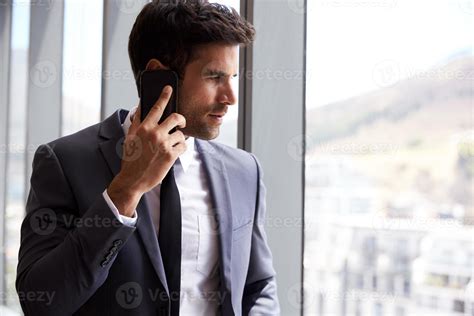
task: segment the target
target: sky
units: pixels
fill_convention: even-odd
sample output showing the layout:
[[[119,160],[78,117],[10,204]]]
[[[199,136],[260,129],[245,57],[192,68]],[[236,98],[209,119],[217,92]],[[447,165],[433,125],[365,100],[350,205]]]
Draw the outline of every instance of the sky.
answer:
[[[471,55],[473,46],[474,14],[472,10],[472,0],[310,0],[308,4],[307,33],[307,108],[317,107],[375,90],[434,66],[445,60],[451,55],[460,51],[468,51]]]

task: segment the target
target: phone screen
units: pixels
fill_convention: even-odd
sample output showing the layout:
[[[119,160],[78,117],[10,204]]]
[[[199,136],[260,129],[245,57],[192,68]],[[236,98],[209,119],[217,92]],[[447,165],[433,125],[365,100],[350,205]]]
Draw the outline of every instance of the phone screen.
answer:
[[[170,99],[158,124],[162,122],[173,112],[177,112],[178,76],[176,72],[169,70],[154,70],[152,71],[144,71],[140,77],[140,93],[141,121],[143,121],[160,96],[164,87],[169,84],[173,89],[173,91]],[[174,131],[174,128],[170,133]]]

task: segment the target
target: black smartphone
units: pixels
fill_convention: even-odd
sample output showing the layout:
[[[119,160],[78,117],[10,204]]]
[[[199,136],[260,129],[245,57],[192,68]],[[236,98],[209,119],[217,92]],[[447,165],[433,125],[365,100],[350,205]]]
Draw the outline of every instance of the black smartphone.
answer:
[[[171,70],[154,70],[150,71],[143,71],[140,77],[140,93],[141,115],[141,121],[143,121],[160,96],[164,87],[167,85],[171,86],[173,90],[170,99],[158,124],[162,122],[172,113],[178,111],[177,107],[178,83],[178,77],[177,73]],[[174,128],[170,133],[174,132],[175,128]]]

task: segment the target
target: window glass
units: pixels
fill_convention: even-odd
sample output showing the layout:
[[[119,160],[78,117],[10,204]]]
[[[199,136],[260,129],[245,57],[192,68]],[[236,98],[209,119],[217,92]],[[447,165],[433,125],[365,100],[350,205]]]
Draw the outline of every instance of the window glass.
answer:
[[[473,282],[474,222],[474,142],[473,77],[474,63],[472,30],[474,17],[471,1],[455,0],[320,0],[307,2],[306,165],[305,209],[304,310],[306,315],[381,315],[404,314],[423,315],[452,312],[461,310],[471,302],[464,293]],[[420,297],[437,298],[422,304]],[[351,276],[361,276],[359,281],[352,281]],[[454,299],[456,303],[440,304]],[[334,240],[328,239],[333,235],[339,236]]]
[[[67,135],[99,122],[101,105],[102,37],[103,15],[103,1],[66,0],[64,8],[63,64],[62,93],[62,135]]]
[[[6,182],[6,192],[5,199],[6,205],[4,222],[5,232],[1,232],[5,239],[3,254],[5,266],[5,274],[0,276],[0,280],[3,289],[1,298],[0,315],[20,315],[21,310],[15,287],[16,271],[18,260],[18,253],[20,241],[20,226],[23,219],[26,196],[25,187],[25,164],[26,150],[30,150],[30,146],[26,146],[26,126],[27,90],[29,77],[28,60],[30,15],[30,5],[28,1],[13,1],[12,12],[11,44],[9,85],[8,124],[8,144],[6,154],[7,163],[6,178],[1,180]]]
[[[237,100],[235,105],[229,106],[228,111],[224,119],[220,129],[220,133],[216,140],[217,141],[233,147],[237,147],[237,126],[239,102],[238,99],[239,94],[239,90],[238,77],[232,79],[233,85],[233,89]],[[216,2],[233,8],[240,13],[240,0],[220,0],[218,1],[209,1],[212,2]]]

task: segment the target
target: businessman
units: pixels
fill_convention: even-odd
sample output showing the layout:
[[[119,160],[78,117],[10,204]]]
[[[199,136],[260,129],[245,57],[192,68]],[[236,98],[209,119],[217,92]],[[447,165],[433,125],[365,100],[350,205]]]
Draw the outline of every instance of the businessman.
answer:
[[[272,258],[263,225],[265,214],[265,188],[263,184],[261,167],[253,154],[214,142],[228,108],[237,101],[231,84],[238,71],[238,48],[253,43],[255,32],[253,26],[228,7],[196,0],[179,0],[168,3],[155,1],[144,6],[135,22],[129,38],[129,54],[138,89],[140,74],[145,70],[170,69],[179,74],[178,111],[159,123],[165,107],[174,91],[167,85],[146,117],[140,121],[141,109],[140,104],[129,111],[120,109],[101,122],[76,133],[39,146],[34,156],[30,190],[22,227],[16,285],[23,311],[29,315],[279,315],[279,307]],[[39,294],[50,299],[40,301]]]

